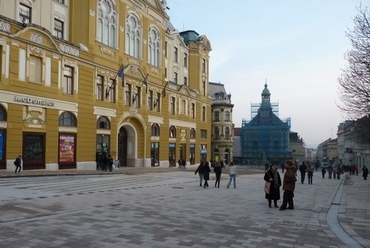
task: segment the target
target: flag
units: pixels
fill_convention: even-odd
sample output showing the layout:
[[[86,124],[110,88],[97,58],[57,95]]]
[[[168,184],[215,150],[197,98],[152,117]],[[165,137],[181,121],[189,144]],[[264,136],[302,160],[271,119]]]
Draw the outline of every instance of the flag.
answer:
[[[148,91],[148,81],[147,80],[149,73],[148,73],[145,78],[142,84],[145,85],[146,89],[146,94]]]
[[[117,72],[116,78],[117,77],[121,78],[122,82],[122,87],[124,87],[124,71],[129,65],[124,66],[123,64],[122,64]]]
[[[166,88],[169,82],[167,81],[161,93],[161,96],[164,98],[166,95]]]

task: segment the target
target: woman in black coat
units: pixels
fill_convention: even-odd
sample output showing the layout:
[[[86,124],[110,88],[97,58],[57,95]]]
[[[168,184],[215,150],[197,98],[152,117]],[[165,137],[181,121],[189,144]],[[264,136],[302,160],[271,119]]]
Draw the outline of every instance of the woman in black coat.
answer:
[[[204,188],[208,187],[209,185],[208,186],[209,175],[211,170],[209,166],[209,162],[207,161],[206,160],[204,167]]]
[[[222,170],[221,166],[219,162],[216,162],[214,168],[214,173],[216,174],[215,187],[218,185],[218,189],[220,186],[220,182]]]
[[[264,179],[266,182],[270,182],[270,190],[269,194],[265,193],[265,198],[268,199],[268,206],[271,208],[272,199],[274,202],[274,207],[278,208],[277,201],[280,200],[280,186],[282,185],[280,176],[277,170],[277,165],[273,165],[275,164],[271,165],[269,169],[265,174]]]

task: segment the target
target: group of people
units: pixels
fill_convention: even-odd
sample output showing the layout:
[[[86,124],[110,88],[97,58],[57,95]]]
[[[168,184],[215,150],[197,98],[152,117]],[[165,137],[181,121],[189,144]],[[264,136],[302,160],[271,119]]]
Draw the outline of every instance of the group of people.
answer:
[[[301,175],[301,183],[304,184],[305,178],[307,172],[308,184],[312,184],[313,179],[314,167],[313,168],[311,164],[308,163],[307,165],[305,162],[301,162],[303,163],[299,166],[299,170]]]
[[[102,152],[99,157],[98,160],[98,165],[102,171],[108,171],[109,169],[110,173],[113,169],[113,163],[114,163],[113,159],[110,154],[107,156],[105,152]]]
[[[269,183],[269,190],[265,193],[265,197],[268,201],[268,205],[271,209],[273,201],[275,208],[279,208],[280,211],[283,211],[287,209],[294,209],[294,205],[293,201],[296,178],[296,167],[291,160],[286,160],[284,165],[285,171],[282,182],[280,175],[278,171],[278,165],[272,163],[264,176],[264,180]],[[280,200],[280,187],[283,186],[283,202],[281,206],[278,206],[277,201]]]
[[[186,163],[185,159],[179,159],[178,162],[178,169],[186,169]]]
[[[200,186],[205,188],[209,187],[208,180],[210,179],[210,175],[211,169],[208,161],[201,161],[200,165],[196,168],[195,174],[199,174]],[[216,177],[215,183],[215,187],[221,188],[220,187],[220,182],[221,178],[222,170],[225,166],[219,162],[215,162],[212,167]],[[237,171],[234,163],[230,161],[229,170],[229,175],[230,177],[227,186],[228,189],[233,181],[233,185],[235,189],[236,187],[236,183]],[[204,183],[203,185],[203,181],[204,179]]]

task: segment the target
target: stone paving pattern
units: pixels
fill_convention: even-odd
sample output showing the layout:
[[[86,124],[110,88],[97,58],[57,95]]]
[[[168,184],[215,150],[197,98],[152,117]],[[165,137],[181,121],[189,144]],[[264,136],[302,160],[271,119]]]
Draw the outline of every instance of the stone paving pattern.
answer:
[[[109,247],[151,247],[155,248],[170,247],[176,248],[185,247],[201,248],[210,247],[221,248],[234,247],[347,247],[331,230],[326,221],[326,214],[341,183],[345,183],[338,218],[345,231],[364,247],[370,247],[370,206],[369,181],[363,180],[361,176],[346,176],[346,180],[322,179],[319,172],[315,172],[313,185],[297,183],[294,200],[296,209],[283,211],[273,208],[268,208],[263,191],[263,173],[256,171],[239,170],[236,189],[226,187],[228,179],[227,173],[222,175],[221,188],[214,188],[214,180],[209,181],[210,188],[199,187],[198,176],[194,174],[195,167],[180,171],[174,168],[123,168],[110,173],[73,171],[55,172],[35,171],[16,174],[0,172],[0,247],[19,248],[44,247],[90,247],[94,248]],[[75,175],[75,177],[57,176],[62,174]]]

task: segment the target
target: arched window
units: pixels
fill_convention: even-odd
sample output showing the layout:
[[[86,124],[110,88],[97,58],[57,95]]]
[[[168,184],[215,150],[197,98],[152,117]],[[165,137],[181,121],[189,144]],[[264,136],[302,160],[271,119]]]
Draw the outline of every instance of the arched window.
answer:
[[[190,139],[195,139],[196,137],[196,133],[194,128],[191,128],[190,131]]]
[[[160,65],[160,47],[161,42],[159,32],[156,28],[152,27],[149,32],[148,52],[149,63],[152,65],[159,67]]]
[[[112,0],[99,0],[98,3],[98,18],[97,23],[98,21],[97,30],[97,40],[107,45],[115,48],[116,46],[117,24],[117,20],[116,7]]]
[[[158,124],[157,123],[153,123],[151,127],[151,136],[160,136],[160,128]]]
[[[105,129],[110,130],[110,123],[109,119],[103,116],[101,117],[99,117],[97,121],[97,129]]]
[[[141,52],[141,48],[140,50],[141,44],[141,28],[139,18],[135,15],[131,13],[132,14],[129,14],[126,20],[126,35],[125,52],[130,55],[137,58],[140,58]]]
[[[77,125],[77,121],[75,115],[69,112],[64,112],[60,115],[59,120],[59,126],[65,126],[76,127]]]
[[[6,112],[4,108],[0,105],[0,121],[6,121],[7,119]]]
[[[176,138],[176,128],[173,126],[172,125],[169,129],[169,137],[172,138]]]

